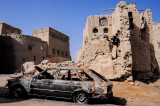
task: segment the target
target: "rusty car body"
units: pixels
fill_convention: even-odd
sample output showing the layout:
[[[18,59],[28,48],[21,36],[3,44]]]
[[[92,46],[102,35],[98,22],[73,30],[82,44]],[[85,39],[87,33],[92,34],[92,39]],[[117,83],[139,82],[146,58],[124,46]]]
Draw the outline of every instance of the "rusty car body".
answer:
[[[8,87],[11,94],[18,98],[21,98],[26,95],[36,95],[53,97],[64,98],[72,98],[74,102],[84,103],[88,103],[89,99],[92,98],[96,98],[109,99],[113,97],[112,89],[113,85],[111,82],[93,70],[89,69],[85,69],[67,68],[60,68],[62,67],[54,68],[49,68],[45,70],[40,69],[42,68],[37,67],[36,68],[39,72],[39,74],[30,76],[28,75],[23,75],[23,76],[8,80]]]

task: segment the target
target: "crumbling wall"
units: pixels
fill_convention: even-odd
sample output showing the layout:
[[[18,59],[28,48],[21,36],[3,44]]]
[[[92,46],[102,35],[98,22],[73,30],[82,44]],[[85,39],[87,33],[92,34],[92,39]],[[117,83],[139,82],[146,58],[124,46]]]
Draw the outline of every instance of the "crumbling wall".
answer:
[[[159,72],[159,66],[157,62],[157,60],[155,56],[155,52],[154,45],[153,41],[154,37],[153,31],[152,16],[151,10],[148,9],[141,13],[140,18],[140,22],[139,20],[140,26],[138,27],[140,32],[139,37],[132,37],[131,40],[132,47],[132,51],[133,57],[132,55],[133,61],[133,75],[135,79],[144,79],[142,80],[149,79],[155,79],[152,77],[156,76],[154,74],[158,72]],[[131,30],[134,35],[135,30]]]
[[[1,69],[0,73],[5,73],[5,74],[9,73],[13,73],[20,68],[21,64],[22,64],[27,61],[33,61],[37,64],[38,64],[43,60],[46,58],[47,50],[47,43],[43,41],[42,41],[38,38],[33,37],[26,35],[11,34],[9,35],[1,35],[0,38],[0,63]]]
[[[17,34],[21,34],[22,32],[20,29],[13,27],[5,23],[0,23],[0,35],[1,35],[5,34],[3,35],[10,34],[14,34],[12,33]]]
[[[88,17],[86,27],[84,30],[84,35],[82,47],[78,54],[78,62],[80,66],[91,68],[95,70],[100,73],[106,77],[111,79],[114,78],[119,78],[123,75],[131,74],[131,69],[132,69],[131,65],[132,61],[131,54],[131,48],[129,40],[130,35],[130,31],[127,29],[129,28],[128,15],[126,4],[125,2],[121,2],[121,3],[117,5],[117,7],[115,11],[112,15],[90,16]],[[108,23],[107,25],[102,26],[100,25],[100,21],[102,18],[106,18]],[[107,27],[108,31],[106,34],[104,31],[105,27],[106,29]],[[95,27],[99,31],[95,32],[94,31]]]
[[[132,3],[127,4],[126,2],[122,1],[117,6],[115,10],[111,15],[89,16],[87,20],[86,27],[84,30],[83,37],[83,41],[82,48],[78,53],[77,57],[79,66],[82,67],[92,68],[106,77],[110,79],[116,79],[124,77],[123,78],[125,79],[133,74],[134,79],[149,79],[153,77],[154,77],[154,71],[158,72],[159,68],[156,57],[155,56],[154,46],[153,42],[154,38],[152,26],[152,15],[150,10],[148,9],[144,11],[140,16],[139,12],[136,8],[136,4]],[[100,21],[102,18],[106,18],[108,20],[108,24],[103,26]],[[104,28],[108,28],[108,33],[104,33]]]
[[[115,20],[119,21],[119,25],[116,24],[118,23],[113,23],[114,32],[116,32],[117,33],[112,33],[113,37],[114,38],[119,39],[118,44],[114,45],[114,47],[116,47],[115,52],[114,49],[111,51],[117,53],[117,57],[115,58],[113,58],[115,75],[119,76],[117,77],[119,78],[123,76],[127,76],[131,75],[132,65],[131,49],[131,45],[129,40],[131,35],[130,34],[129,26],[128,13],[128,8],[126,2],[120,2],[117,6],[114,13],[112,14],[113,18],[113,20]],[[119,18],[116,17],[118,16]],[[117,27],[116,26],[120,26],[118,27]],[[117,28],[115,29],[115,27]],[[113,57],[113,55],[111,56]]]
[[[23,35],[12,34],[10,35],[6,35],[11,38],[12,38],[11,43],[13,47],[12,49],[13,49],[15,61],[14,60],[16,70],[18,70],[20,68],[21,64],[22,64],[27,61],[34,61],[36,65],[37,64],[39,63],[46,58],[47,52],[47,43],[43,41],[42,42],[39,38],[31,37],[33,36]]]
[[[158,23],[153,23],[153,37],[154,35],[153,39],[153,43],[155,50],[155,54],[159,65],[160,67],[160,24]]]
[[[108,68],[108,70],[106,70],[111,72],[109,73],[113,73],[113,64],[108,61],[110,61],[112,60],[111,51],[111,46],[109,42],[109,33],[111,33],[111,17],[107,16],[108,15],[105,15],[101,16],[89,16],[87,20],[86,28],[84,30],[83,42],[81,51],[79,52],[78,61],[79,65],[82,66],[94,69],[98,72],[104,75],[105,72],[101,70],[104,70],[104,68]],[[108,23],[108,24],[103,26],[99,26],[99,19],[103,19],[101,18],[106,18]],[[108,30],[108,32],[104,33],[104,28],[107,28]],[[113,76],[108,76],[111,77]]]

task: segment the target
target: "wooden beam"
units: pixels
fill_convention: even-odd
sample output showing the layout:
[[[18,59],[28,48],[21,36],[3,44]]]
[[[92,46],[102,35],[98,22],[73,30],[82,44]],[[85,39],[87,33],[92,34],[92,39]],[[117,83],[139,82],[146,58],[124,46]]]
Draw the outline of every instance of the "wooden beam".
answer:
[[[113,10],[115,10],[115,8],[112,8],[108,9],[104,9],[104,11]]]
[[[108,9],[104,9],[104,11],[115,10],[115,8],[110,8]],[[138,11],[144,11],[146,10],[138,9]]]

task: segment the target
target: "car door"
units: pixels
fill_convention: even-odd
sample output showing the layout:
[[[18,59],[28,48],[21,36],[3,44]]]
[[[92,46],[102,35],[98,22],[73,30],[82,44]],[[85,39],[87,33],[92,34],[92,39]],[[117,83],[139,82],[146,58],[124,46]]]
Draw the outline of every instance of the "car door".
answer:
[[[44,95],[49,96],[50,94],[50,92],[51,86],[50,86],[53,82],[53,80],[47,79],[33,79],[31,83],[31,87],[29,88],[31,88],[30,92],[31,94]]]
[[[54,95],[58,97],[63,97],[70,98],[71,97],[73,92],[74,92],[75,86],[74,87],[75,83],[72,79],[72,73],[71,75],[72,70],[63,70],[65,69],[61,70],[60,71],[58,74],[58,76],[56,80],[54,80],[54,88],[53,86],[54,91]],[[79,79],[78,81],[80,81]]]
[[[43,95],[48,96],[52,95],[49,93],[53,92],[53,87],[54,77],[53,79],[50,75],[50,77],[44,76],[46,75],[42,73],[40,74],[34,78],[32,79],[30,89],[30,94]],[[49,74],[48,72],[47,76]]]

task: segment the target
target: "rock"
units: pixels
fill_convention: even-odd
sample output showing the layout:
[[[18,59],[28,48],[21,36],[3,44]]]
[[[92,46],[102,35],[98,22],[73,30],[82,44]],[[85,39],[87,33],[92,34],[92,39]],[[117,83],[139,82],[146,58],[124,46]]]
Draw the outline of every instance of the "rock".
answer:
[[[21,71],[25,73],[27,73],[34,70],[35,68],[34,69],[35,63],[33,62],[25,62],[25,63],[21,65],[20,70]]]
[[[128,83],[129,82],[133,82],[133,77],[131,76],[127,78]]]
[[[59,63],[52,63],[48,61],[50,60],[43,60],[40,64],[36,65],[35,66],[33,62],[26,62],[26,63],[22,65],[21,70],[23,70],[24,74],[25,73],[35,72],[34,73],[36,76],[39,72],[33,67],[37,66],[43,69],[44,70],[48,69],[47,68],[62,67],[75,67],[78,65],[73,61],[67,61]]]
[[[134,82],[130,82],[131,85],[135,85],[135,83]]]
[[[135,83],[135,86],[139,86],[139,84],[137,83]]]
[[[49,60],[44,60],[40,63],[43,65],[47,65],[49,62]]]

